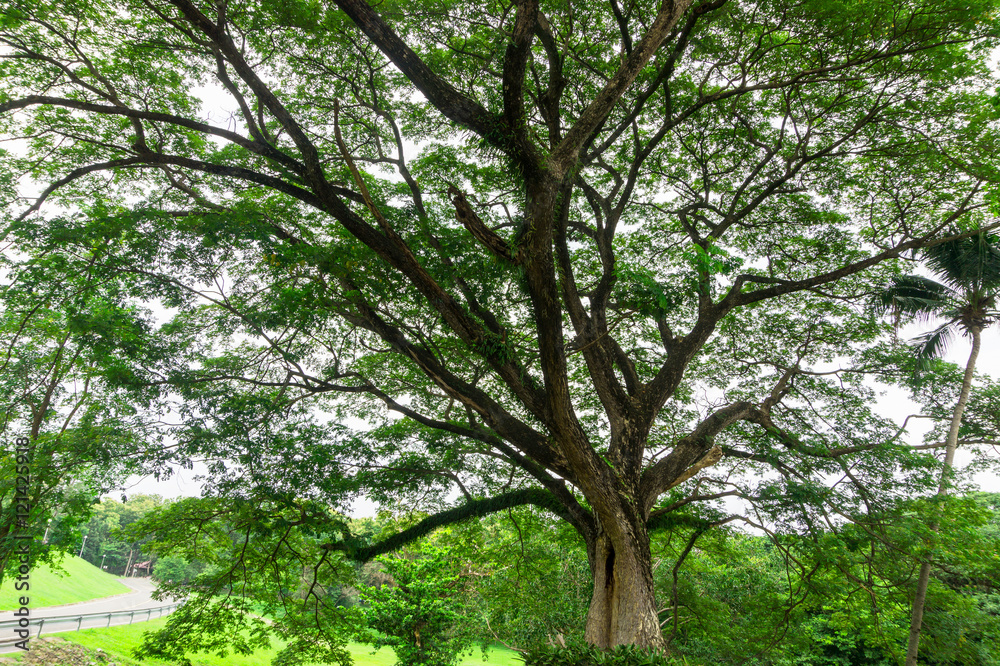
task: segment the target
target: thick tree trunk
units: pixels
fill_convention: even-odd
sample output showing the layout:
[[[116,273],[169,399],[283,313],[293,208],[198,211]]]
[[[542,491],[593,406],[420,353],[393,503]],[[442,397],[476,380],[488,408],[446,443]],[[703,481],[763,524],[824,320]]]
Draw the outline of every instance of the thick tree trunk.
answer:
[[[594,590],[587,618],[585,637],[588,643],[605,649],[624,644],[631,644],[652,647],[663,647],[664,643],[659,624],[654,595],[652,568],[648,534],[642,529],[637,533],[627,530],[626,535],[613,539],[606,532],[600,531],[590,550],[592,571],[594,578]]]

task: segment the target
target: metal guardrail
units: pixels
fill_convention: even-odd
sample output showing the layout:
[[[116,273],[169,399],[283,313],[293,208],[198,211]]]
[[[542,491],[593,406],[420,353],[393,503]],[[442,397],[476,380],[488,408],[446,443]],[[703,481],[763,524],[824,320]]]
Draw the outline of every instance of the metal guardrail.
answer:
[[[119,611],[90,613],[74,615],[56,616],[34,619],[29,619],[29,626],[32,630],[33,638],[39,637],[47,623],[50,626],[76,623],[76,628],[58,629],[57,632],[74,631],[81,631],[84,620],[96,618],[107,618],[106,628],[112,626],[112,618],[129,616],[129,625],[136,621],[143,622],[152,619],[161,617],[181,606],[183,602],[171,604],[152,608],[127,611]],[[0,636],[8,632],[12,633],[21,626],[20,619],[0,621]],[[14,636],[0,637],[0,648],[25,639]],[[115,625],[120,626],[126,623],[120,622]],[[136,620],[137,615],[142,619]]]

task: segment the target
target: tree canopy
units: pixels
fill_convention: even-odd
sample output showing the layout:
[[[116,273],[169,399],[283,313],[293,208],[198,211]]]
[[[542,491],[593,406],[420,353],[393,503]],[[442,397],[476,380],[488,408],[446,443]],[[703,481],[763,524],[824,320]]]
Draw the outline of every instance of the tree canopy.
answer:
[[[138,0],[34,3],[12,0],[0,9],[0,134],[17,142],[3,155],[4,236],[19,254],[11,272],[17,317],[33,317],[31,304],[85,274],[93,279],[67,298],[157,303],[165,314],[141,313],[143,342],[108,356],[102,378],[165,436],[156,450],[210,465],[207,493],[272,536],[287,528],[319,540],[296,555],[371,557],[442,524],[529,503],[569,522],[584,541],[594,584],[585,637],[596,646],[663,645],[650,561],[650,532],[684,525],[697,531],[737,519],[716,501],[732,496],[750,500],[756,511],[738,519],[790,526],[862,516],[906,494],[926,492],[934,461],[903,444],[898,425],[874,412],[868,376],[892,376],[896,362],[887,331],[866,308],[870,290],[915,250],[995,226],[996,82],[986,63],[997,37],[993,1],[669,0],[655,4],[556,0],[383,2]],[[378,543],[361,543],[334,513],[358,495],[438,510],[416,527]],[[95,341],[114,336],[95,324]]]

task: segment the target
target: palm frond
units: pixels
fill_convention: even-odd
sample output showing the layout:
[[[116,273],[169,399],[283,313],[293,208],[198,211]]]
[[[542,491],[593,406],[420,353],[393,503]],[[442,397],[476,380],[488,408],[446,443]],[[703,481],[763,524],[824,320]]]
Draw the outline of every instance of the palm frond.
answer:
[[[934,330],[914,338],[912,342],[921,367],[926,370],[929,366],[930,359],[942,356],[957,331],[990,323],[995,302],[1000,290],[1000,238],[982,231],[967,237],[950,240],[925,249],[922,253],[928,266],[944,283],[916,275],[898,276],[875,297],[875,307],[883,312],[891,310],[897,327],[903,314],[927,321],[932,316],[946,318],[947,322]]]
[[[898,316],[904,314],[919,317],[925,319],[930,315],[938,313],[948,306],[951,292],[947,286],[925,277],[913,275],[904,275],[893,278],[892,283],[876,295],[875,306],[880,312],[891,311]]]
[[[923,361],[922,365],[926,365],[926,361],[943,356],[944,352],[954,337],[956,328],[957,321],[953,319],[934,330],[916,337],[912,341],[917,353],[917,357]]]
[[[971,236],[946,242],[926,248],[923,252],[927,265],[947,284],[957,291],[967,293],[993,290],[1000,287],[1000,238],[984,231]]]

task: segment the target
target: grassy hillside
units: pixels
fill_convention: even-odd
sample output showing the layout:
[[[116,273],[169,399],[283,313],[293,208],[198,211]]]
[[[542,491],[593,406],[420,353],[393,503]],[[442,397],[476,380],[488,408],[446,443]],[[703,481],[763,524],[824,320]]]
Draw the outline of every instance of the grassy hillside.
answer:
[[[27,593],[30,600],[30,607],[35,608],[79,602],[129,592],[129,588],[118,581],[116,577],[102,571],[84,560],[74,556],[66,556],[61,563],[62,571],[55,571],[46,566],[33,569],[30,573],[30,589]],[[18,598],[26,593],[14,590],[15,581],[9,578],[4,580],[0,592],[0,611],[17,609],[18,605]]]
[[[123,666],[132,666],[131,653],[140,642],[143,632],[160,628],[166,623],[165,618],[128,626],[92,629],[76,632],[60,634],[60,638],[93,649],[101,649]],[[201,654],[191,657],[192,666],[268,666],[279,649],[273,648],[266,651],[260,651],[251,656],[229,655],[223,659],[215,655]],[[370,645],[350,644],[350,649],[356,666],[391,666],[396,663],[395,655],[386,647],[373,655]],[[492,650],[485,661],[479,651],[462,659],[461,666],[523,666],[523,662],[516,658],[516,653],[501,648]],[[176,666],[171,663],[149,659],[136,666]]]

